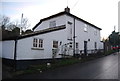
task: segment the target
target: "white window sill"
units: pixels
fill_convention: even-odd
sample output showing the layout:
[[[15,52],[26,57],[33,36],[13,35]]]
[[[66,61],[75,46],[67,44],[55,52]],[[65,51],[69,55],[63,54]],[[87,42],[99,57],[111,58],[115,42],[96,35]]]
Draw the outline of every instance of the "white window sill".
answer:
[[[59,49],[57,48],[52,48],[52,50]]]
[[[30,48],[33,50],[44,50],[44,48]]]

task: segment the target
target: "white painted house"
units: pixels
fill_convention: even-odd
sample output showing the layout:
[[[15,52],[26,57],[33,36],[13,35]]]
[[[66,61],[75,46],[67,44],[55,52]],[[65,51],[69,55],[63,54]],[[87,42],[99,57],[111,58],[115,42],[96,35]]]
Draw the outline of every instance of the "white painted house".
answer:
[[[12,38],[7,40],[2,41],[2,57],[7,59],[20,60],[24,60],[41,59],[48,59],[57,58],[61,58],[64,56],[72,56],[75,54],[81,54],[79,53],[89,54],[95,51],[96,50],[103,49],[103,46],[100,40],[100,32],[101,28],[99,28],[96,26],[74,15],[70,13],[70,9],[68,7],[64,9],[66,10],[46,18],[40,20],[40,22],[33,28],[34,32],[35,33],[32,33],[20,36],[16,38]]]

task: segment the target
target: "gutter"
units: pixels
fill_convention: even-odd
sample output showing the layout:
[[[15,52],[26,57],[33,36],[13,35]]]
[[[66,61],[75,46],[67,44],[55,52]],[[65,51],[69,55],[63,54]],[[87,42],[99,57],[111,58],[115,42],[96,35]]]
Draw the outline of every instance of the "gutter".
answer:
[[[74,19],[74,27],[73,38],[73,56],[75,56],[75,17]]]
[[[14,60],[16,60],[16,56],[17,50],[16,52],[17,48],[17,40],[15,40],[15,44],[14,53]]]
[[[13,40],[15,41],[15,45],[14,52],[14,71],[16,71],[16,67],[17,61],[16,63],[17,51],[17,39]]]

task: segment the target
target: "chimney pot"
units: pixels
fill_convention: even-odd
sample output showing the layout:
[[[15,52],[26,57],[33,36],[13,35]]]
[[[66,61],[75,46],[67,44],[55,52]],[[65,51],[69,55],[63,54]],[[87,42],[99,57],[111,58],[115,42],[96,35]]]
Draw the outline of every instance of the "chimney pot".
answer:
[[[68,5],[66,9],[65,7],[65,12],[71,13],[70,12],[70,8],[68,8]]]

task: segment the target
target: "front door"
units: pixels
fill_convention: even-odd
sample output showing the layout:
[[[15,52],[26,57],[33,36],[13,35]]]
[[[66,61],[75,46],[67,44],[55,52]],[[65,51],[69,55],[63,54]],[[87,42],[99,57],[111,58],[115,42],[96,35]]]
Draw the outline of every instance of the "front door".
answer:
[[[87,41],[84,41],[84,54],[87,55]]]

